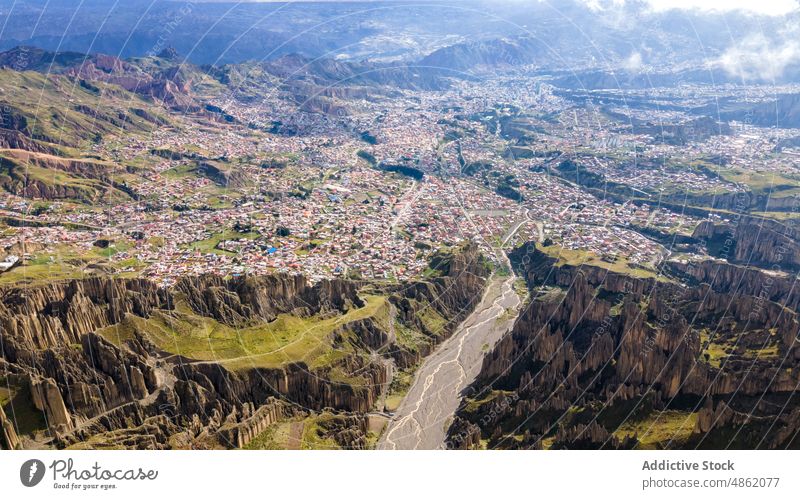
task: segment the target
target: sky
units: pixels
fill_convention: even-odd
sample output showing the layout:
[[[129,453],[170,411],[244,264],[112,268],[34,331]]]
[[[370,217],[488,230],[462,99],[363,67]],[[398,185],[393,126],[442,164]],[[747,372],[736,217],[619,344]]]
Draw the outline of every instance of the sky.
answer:
[[[800,0],[637,0],[636,3],[647,4],[654,11],[661,12],[673,9],[679,9],[712,12],[725,12],[737,10],[742,10],[764,15],[776,16],[785,14],[800,9]],[[631,0],[581,0],[591,7],[597,10],[602,10],[611,6],[619,7],[632,2]],[[540,0],[510,0],[519,3]],[[556,4],[559,0],[545,0]],[[509,0],[496,0],[494,1],[501,2]]]
[[[667,10],[674,8],[715,11],[745,10],[767,15],[781,15],[800,8],[800,3],[796,0],[645,0],[654,10],[659,11]]]
[[[800,9],[800,0],[580,0],[598,9],[608,5],[620,5],[633,1],[640,3],[649,4],[652,9],[659,12],[672,9],[698,10],[723,12],[734,10],[744,10],[772,16],[786,14],[794,10]],[[559,0],[483,0],[488,2],[507,3],[526,3],[548,1],[556,6]],[[238,0],[244,2],[284,2],[293,0]],[[366,1],[364,0],[304,0],[306,1],[329,2],[356,1]],[[202,2],[237,1],[237,0],[194,0]],[[393,1],[391,0],[365,0],[369,1]],[[405,0],[412,2],[416,0]]]
[[[800,0],[580,0],[596,9],[603,9],[606,5],[619,6],[632,1],[647,4],[655,11],[664,11],[672,9],[678,9],[723,12],[737,10],[742,10],[760,14],[773,16],[786,14],[796,10],[800,10]],[[501,3],[513,3],[517,4],[547,1],[555,5],[559,4],[557,0],[483,0],[488,2]],[[293,0],[238,0],[248,2],[284,2]],[[328,2],[355,1],[359,0],[309,0]],[[202,1],[221,1],[219,0],[198,0]]]

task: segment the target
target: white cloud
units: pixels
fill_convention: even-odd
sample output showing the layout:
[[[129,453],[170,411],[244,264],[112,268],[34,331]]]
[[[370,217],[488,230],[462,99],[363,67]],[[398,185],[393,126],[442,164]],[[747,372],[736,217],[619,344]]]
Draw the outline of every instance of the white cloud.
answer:
[[[748,80],[773,80],[780,77],[788,65],[800,62],[800,44],[795,37],[784,37],[781,42],[774,42],[769,40],[762,34],[750,35],[735,45],[728,48],[716,62],[724,68],[731,75]]]
[[[737,10],[745,11],[772,16],[783,15],[799,9],[800,5],[797,0],[645,0],[654,11],[664,11],[674,9],[694,10],[710,12],[723,12]]]
[[[625,69],[630,72],[636,72],[641,69],[643,64],[641,52],[635,51],[630,54],[630,55],[622,64]]]
[[[800,9],[800,1],[796,0],[582,0],[590,9],[598,11],[610,10],[616,8],[624,8],[628,4],[645,6],[654,12],[662,12],[675,9],[705,12],[717,12],[742,11],[771,16],[784,15]]]

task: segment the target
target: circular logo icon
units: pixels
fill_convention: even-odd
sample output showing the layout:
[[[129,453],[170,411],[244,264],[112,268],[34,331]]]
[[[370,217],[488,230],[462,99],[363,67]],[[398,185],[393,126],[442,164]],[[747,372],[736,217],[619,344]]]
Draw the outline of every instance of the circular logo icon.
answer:
[[[43,462],[37,459],[30,459],[23,463],[20,469],[20,479],[23,485],[27,487],[33,487],[39,484],[43,478],[45,473],[45,466]]]

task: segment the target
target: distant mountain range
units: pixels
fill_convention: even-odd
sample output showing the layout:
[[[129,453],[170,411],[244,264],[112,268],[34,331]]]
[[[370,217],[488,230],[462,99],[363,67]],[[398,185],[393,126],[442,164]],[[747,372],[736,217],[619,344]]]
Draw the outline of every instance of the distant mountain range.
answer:
[[[0,50],[25,44],[59,52],[106,53],[125,58],[157,55],[165,46],[173,46],[195,64],[223,64],[277,59],[295,53],[312,58],[322,57],[358,61],[420,61],[427,65],[461,71],[478,66],[534,64],[551,69],[572,70],[588,66],[601,68],[657,64],[660,69],[679,64],[698,63],[717,58],[750,34],[782,36],[799,16],[769,17],[732,12],[718,15],[679,10],[656,13],[635,2],[599,11],[578,0],[565,0],[552,5],[547,2],[496,2],[481,0],[427,2],[423,5],[404,1],[251,3],[231,2],[192,2],[137,0],[115,3],[98,0],[24,0],[13,2],[0,1],[0,21],[4,26],[0,40]]]

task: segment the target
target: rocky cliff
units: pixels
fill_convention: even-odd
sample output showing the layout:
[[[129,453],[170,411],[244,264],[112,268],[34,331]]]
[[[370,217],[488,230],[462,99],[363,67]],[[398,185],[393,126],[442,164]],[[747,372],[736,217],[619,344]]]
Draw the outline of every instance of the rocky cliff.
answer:
[[[0,449],[13,450],[20,447],[20,442],[13,424],[6,416],[4,410],[0,406]]]
[[[336,280],[309,284],[303,276],[278,275],[224,279],[214,275],[184,278],[171,288],[160,288],[148,280],[95,278],[0,289],[0,370],[12,390],[14,408],[25,405],[38,425],[21,425],[2,417],[3,445],[110,448],[242,447],[275,422],[329,409],[355,415],[329,429],[330,438],[359,447],[366,446],[366,423],[357,418],[370,411],[391,381],[392,365],[411,366],[451,333],[481,293],[488,270],[474,245],[452,250],[443,261],[437,277],[400,286],[377,286],[364,282]],[[406,341],[399,330],[420,340],[418,344]],[[256,350],[265,341],[268,347]]]
[[[549,257],[530,243],[510,255],[535,297],[511,330],[485,359],[480,376],[466,398],[450,431],[451,447],[475,447],[484,439],[489,447],[521,448],[725,447],[752,448],[760,442],[763,447],[797,446],[793,436],[798,431],[795,392],[800,382],[800,350],[795,339],[798,332],[797,299],[788,279],[719,262],[670,264],[659,279],[636,277],[590,266],[572,267]],[[738,417],[712,418],[722,405]]]
[[[746,215],[737,215],[730,223],[715,223],[708,221],[702,223],[694,230],[693,237],[706,242],[709,254],[732,262],[772,269],[795,270],[800,269],[800,231],[790,220],[784,221],[756,218]]]

